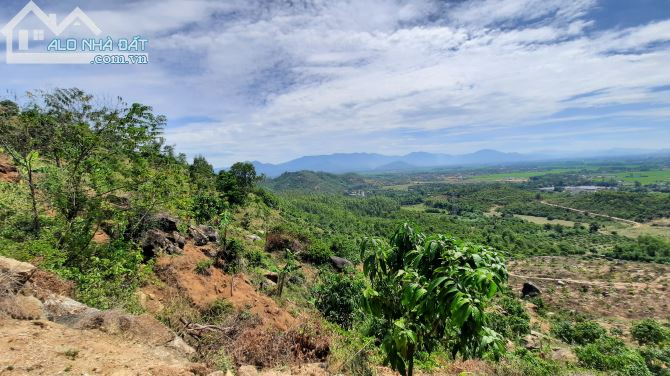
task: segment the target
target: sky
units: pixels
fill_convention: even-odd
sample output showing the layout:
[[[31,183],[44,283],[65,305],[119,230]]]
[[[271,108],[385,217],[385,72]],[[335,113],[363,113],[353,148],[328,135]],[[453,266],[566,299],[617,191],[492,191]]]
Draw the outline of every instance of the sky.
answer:
[[[169,118],[165,133],[166,141],[190,157],[204,154],[217,168],[244,160],[278,163],[306,155],[370,151],[394,156],[419,151],[459,154],[485,149],[515,152],[561,151],[565,153],[616,148],[655,149],[670,148],[670,0],[474,0],[470,1],[394,0],[201,0],[129,1],[35,0],[39,7],[62,18],[78,5],[106,35],[121,39],[139,35],[148,40],[149,65],[5,65],[5,37],[0,42],[0,96],[20,96],[28,90],[78,86],[100,98],[123,97],[126,101],[145,103]],[[0,4],[0,26],[5,25],[27,2],[4,0]]]

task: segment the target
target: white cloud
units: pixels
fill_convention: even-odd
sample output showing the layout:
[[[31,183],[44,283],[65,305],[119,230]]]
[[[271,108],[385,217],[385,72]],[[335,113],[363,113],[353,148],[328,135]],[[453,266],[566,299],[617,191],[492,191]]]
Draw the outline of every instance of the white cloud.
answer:
[[[596,30],[588,12],[598,5],[595,0],[479,0],[444,6],[443,1],[373,0],[272,2],[239,0],[223,2],[205,0],[152,2],[144,0],[111,9],[88,12],[106,32],[149,36],[152,62],[149,67],[100,67],[76,71],[0,66],[2,77],[11,77],[14,86],[81,86],[92,91],[116,94],[151,104],[172,118],[197,115],[212,117],[217,122],[188,124],[168,130],[168,139],[190,154],[211,154],[216,165],[225,165],[237,159],[283,160],[306,154],[352,151],[402,152],[443,149],[445,145],[420,138],[409,139],[399,131],[431,132],[442,131],[462,139],[455,148],[495,145],[495,140],[471,141],[466,136],[486,137],[489,132],[550,122],[553,114],[575,108],[593,108],[641,103],[670,106],[669,92],[650,92],[651,87],[670,84],[668,71],[670,20],[617,30]],[[627,115],[643,119],[661,119],[668,113],[657,109],[629,111]],[[586,134],[599,133],[599,127]]]

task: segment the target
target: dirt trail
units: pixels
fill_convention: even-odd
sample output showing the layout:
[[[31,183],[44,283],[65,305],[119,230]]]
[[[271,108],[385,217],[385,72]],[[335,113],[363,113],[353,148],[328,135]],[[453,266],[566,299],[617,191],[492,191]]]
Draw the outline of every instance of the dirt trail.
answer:
[[[596,213],[584,210],[568,207],[556,204],[549,203],[545,201],[539,201],[543,204],[550,206],[559,208],[576,212],[593,216],[601,217],[630,224],[636,227],[640,227],[644,225],[644,224],[630,220],[622,218],[612,216],[604,214]]]
[[[600,281],[578,280],[567,278],[556,278],[540,277],[519,275],[511,273],[508,276],[515,278],[527,280],[535,280],[551,282],[556,282],[560,281],[566,283],[571,284],[588,285],[593,286],[612,287],[622,289],[631,287],[638,288],[652,288],[661,289],[665,287],[661,284],[655,283],[633,282],[620,282]]]
[[[204,366],[192,363],[175,352],[165,348],[131,342],[98,330],[78,330],[48,321],[24,321],[5,319],[0,321],[0,375],[54,375],[61,374],[84,375],[104,375],[117,376],[130,375],[183,376],[201,374]]]

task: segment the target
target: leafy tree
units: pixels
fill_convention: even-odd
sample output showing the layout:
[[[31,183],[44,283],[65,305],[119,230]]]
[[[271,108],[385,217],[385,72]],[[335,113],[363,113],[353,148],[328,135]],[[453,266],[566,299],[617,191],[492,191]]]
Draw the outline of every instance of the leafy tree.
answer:
[[[217,180],[217,186],[219,191],[221,191],[231,204],[238,205],[243,205],[246,201],[248,194],[255,188],[255,184],[262,178],[256,175],[255,167],[251,163],[245,162],[237,162],[227,171],[220,171]]]
[[[47,149],[53,133],[53,120],[41,113],[38,107],[34,105],[22,111],[13,101],[2,101],[0,105],[0,146],[11,156],[14,163],[19,167],[20,175],[26,182],[29,188],[32,208],[32,230],[38,233],[40,227],[37,197],[37,190],[36,169],[39,164],[39,157],[40,151]]]
[[[201,192],[211,190],[213,190],[214,186],[215,176],[213,166],[207,161],[205,157],[199,155],[194,158],[193,163],[189,167],[189,175],[191,184],[195,187],[197,192]]]
[[[371,283],[364,293],[364,307],[367,312],[383,320],[385,324],[382,348],[392,368],[404,375],[413,375],[414,357],[418,351],[431,352],[438,343],[444,343],[454,355],[461,354],[464,358],[480,355],[489,350],[502,351],[500,335],[486,326],[486,305],[508,278],[502,255],[488,248],[460,241],[444,235],[426,236],[406,224],[398,229],[391,239],[390,244],[380,239],[368,238],[363,242],[361,256],[364,261],[364,272]]]
[[[295,253],[288,249],[287,248],[285,256],[285,263],[284,267],[280,270],[278,278],[277,295],[281,298],[286,283],[289,278],[294,272],[300,268],[300,264],[298,262],[296,258]]]
[[[351,328],[356,314],[365,284],[360,278],[348,273],[334,273],[324,272],[320,277],[320,282],[314,287],[313,292],[316,300],[315,303],[316,307],[324,316],[328,320],[336,323],[347,329]]]

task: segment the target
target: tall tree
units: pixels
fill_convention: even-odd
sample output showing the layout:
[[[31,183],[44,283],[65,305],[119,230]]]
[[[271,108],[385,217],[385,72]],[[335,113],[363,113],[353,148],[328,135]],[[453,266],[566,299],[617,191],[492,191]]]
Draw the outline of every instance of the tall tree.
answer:
[[[48,149],[48,145],[52,142],[53,120],[40,112],[39,108],[33,105],[26,109],[21,111],[16,103],[9,101],[2,101],[0,105],[0,145],[10,156],[19,169],[21,178],[29,185],[33,221],[32,225],[33,231],[39,232],[40,227],[37,197],[37,183],[35,170],[39,162],[40,152]]]

